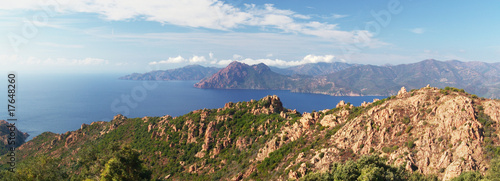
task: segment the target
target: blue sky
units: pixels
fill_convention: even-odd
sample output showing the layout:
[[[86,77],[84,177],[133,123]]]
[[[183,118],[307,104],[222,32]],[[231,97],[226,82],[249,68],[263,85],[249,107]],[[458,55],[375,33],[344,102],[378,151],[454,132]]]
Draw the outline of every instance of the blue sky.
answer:
[[[340,61],[345,62],[377,65],[411,63],[426,59],[497,62],[500,55],[500,22],[499,1],[483,1],[479,3],[468,1],[418,1],[412,0],[360,1],[339,0],[335,1],[261,0],[248,1],[238,0],[219,1],[215,0],[141,0],[18,0],[0,2],[0,66],[3,71],[74,73],[118,73],[145,72],[156,69],[170,69],[192,64],[221,67],[235,60],[251,64],[263,62],[269,65],[284,67],[307,63]]]

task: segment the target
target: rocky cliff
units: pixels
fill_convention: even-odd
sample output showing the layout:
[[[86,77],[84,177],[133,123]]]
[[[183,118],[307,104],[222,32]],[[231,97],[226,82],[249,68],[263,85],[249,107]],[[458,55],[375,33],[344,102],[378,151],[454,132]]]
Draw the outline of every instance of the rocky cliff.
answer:
[[[29,134],[28,133],[24,133],[18,130],[17,127],[13,127],[15,126],[15,121],[11,124],[4,120],[0,120],[0,155],[6,154],[8,150],[12,145],[15,147],[22,145],[29,136]],[[9,146],[9,143],[13,143],[11,144]]]
[[[82,125],[81,129],[62,134],[44,133],[20,147],[18,154],[26,160],[43,155],[61,158],[60,167],[66,169],[70,175],[80,173],[87,165],[75,161],[83,158],[90,153],[99,153],[99,149],[113,143],[127,144],[139,151],[146,167],[152,171],[154,179],[164,179],[183,180],[187,179],[238,180],[280,180],[297,179],[313,173],[331,172],[332,165],[358,159],[366,155],[375,155],[386,159],[386,163],[395,167],[402,166],[406,172],[414,174],[434,175],[443,180],[448,180],[468,171],[488,172],[492,158],[498,157],[494,150],[499,150],[500,140],[500,100],[482,99],[458,89],[440,89],[428,86],[417,90],[408,91],[402,88],[397,95],[355,107],[346,102],[332,103],[332,108],[317,112],[301,113],[284,107],[277,96],[268,96],[260,100],[225,104],[223,108],[197,110],[185,115],[177,117],[166,116],[160,117],[129,118],[119,115],[109,122],[96,122],[89,125]]]

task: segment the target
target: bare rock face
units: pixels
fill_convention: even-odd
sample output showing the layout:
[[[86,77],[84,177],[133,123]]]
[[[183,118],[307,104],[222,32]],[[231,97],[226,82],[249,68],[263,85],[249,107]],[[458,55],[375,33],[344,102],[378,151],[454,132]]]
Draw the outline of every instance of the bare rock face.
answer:
[[[111,122],[113,123],[109,128],[107,132],[111,131],[115,129],[125,121],[128,119],[127,117],[122,115],[123,114],[119,114],[115,116],[114,116],[113,120]]]
[[[460,173],[471,170],[485,170],[489,164],[483,158],[484,153],[481,145],[483,138],[481,132],[482,126],[475,118],[475,109],[470,98],[460,94],[443,95],[438,93],[438,89],[424,89],[414,91],[414,96],[405,96],[372,108],[362,115],[349,122],[333,136],[331,141],[338,149],[351,150],[357,154],[369,154],[371,148],[389,156],[389,163],[404,164],[410,168],[415,168],[423,174],[436,174],[442,176],[443,180],[448,180],[459,175]],[[485,113],[491,115],[492,119],[498,120],[500,104],[496,101],[486,101]],[[407,91],[403,87],[397,97],[399,97]],[[387,153],[382,150],[391,150],[388,148],[397,148]],[[446,169],[443,174],[437,172],[441,169]]]
[[[342,107],[346,105],[345,102],[346,101],[341,100],[336,106],[336,108]]]
[[[187,143],[197,143],[196,138],[194,135],[195,129],[197,129],[197,128],[193,126],[193,121],[191,120],[187,120],[185,124],[188,126],[188,131],[187,136],[188,134]]]
[[[309,129],[310,125],[313,125],[318,118],[319,118],[319,114],[316,112],[314,113],[305,113],[303,114],[301,119],[299,121],[305,129]]]
[[[269,111],[270,110],[268,114],[277,113],[279,113],[283,111],[284,109],[282,103],[279,98],[278,96],[274,95],[272,96],[267,96],[260,100],[269,103],[268,109],[269,107]]]
[[[484,113],[490,116],[491,119],[497,123],[500,123],[500,103],[499,101],[489,100],[487,101],[482,102],[482,106],[484,110]]]
[[[261,161],[268,157],[270,153],[278,149],[280,145],[278,141],[277,142],[277,138],[273,138],[272,140],[268,141],[264,147],[260,149],[258,155],[257,153],[256,161]]]
[[[122,115],[123,114],[119,114],[115,116],[114,115],[113,121],[123,121],[127,119],[127,117]]]
[[[216,122],[211,122],[207,125],[207,129],[205,131],[204,144],[202,146],[202,150],[199,151],[195,156],[200,158],[204,157],[209,148],[209,144],[213,141],[212,134],[214,132],[215,128],[214,125],[215,127]]]
[[[320,120],[320,124],[323,126],[328,127],[333,127],[339,124],[340,122],[338,121],[336,116],[332,114],[330,114],[325,116],[324,115],[323,119]]]
[[[405,87],[403,86],[399,92],[398,91],[398,96],[400,96],[406,93],[407,93],[407,91]]]
[[[236,142],[236,147],[241,150],[242,150],[246,149],[249,144],[248,142],[247,144],[247,139],[243,138],[244,137],[239,137]]]
[[[12,123],[15,126],[16,126],[15,123],[16,122],[10,123],[4,120],[0,120],[0,146],[5,146],[6,148],[9,144],[8,143],[11,132],[14,132],[16,136],[15,139],[16,144],[14,145],[17,147],[21,146],[29,136],[29,134],[28,133],[24,133],[18,130],[17,127],[14,127],[12,127]],[[5,153],[0,153],[0,155],[4,154]]]

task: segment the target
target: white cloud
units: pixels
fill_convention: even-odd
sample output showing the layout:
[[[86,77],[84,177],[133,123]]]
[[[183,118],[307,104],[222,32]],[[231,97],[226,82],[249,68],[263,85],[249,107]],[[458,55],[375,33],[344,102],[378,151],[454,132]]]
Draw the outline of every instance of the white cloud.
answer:
[[[311,16],[298,14],[294,14],[293,17],[301,19],[311,19]]]
[[[151,65],[162,64],[166,64],[181,63],[186,62],[186,59],[185,59],[181,56],[180,55],[176,57],[169,57],[167,60],[155,61],[148,63]]]
[[[105,65],[109,64],[109,61],[107,60],[96,58],[86,58],[82,60],[72,60],[72,63],[78,65]]]
[[[239,59],[243,58],[243,56],[236,54],[234,54],[233,57],[233,59],[237,60],[235,59]]]
[[[8,55],[0,54],[0,61],[1,59],[0,63],[11,64],[19,61],[19,59],[20,59],[18,55],[12,54],[14,55]]]
[[[43,46],[48,46],[58,48],[84,48],[84,46],[83,45],[79,45],[65,44],[61,44],[49,42],[39,42],[36,44]]]
[[[332,16],[333,19],[338,19],[348,17],[349,15],[334,14]]]
[[[149,65],[166,64],[171,64],[188,63],[201,64],[207,62],[206,58],[203,56],[197,56],[195,55],[188,59],[184,58],[180,55],[176,57],[170,57],[166,60],[156,61],[150,62]]]
[[[215,63],[214,61],[214,64],[219,64],[217,65],[225,66],[234,61],[237,61],[251,65],[262,63],[263,63],[269,66],[277,66],[281,67],[294,66],[301,65],[309,63],[317,63],[322,62],[331,63],[337,61],[337,60],[334,55],[326,55],[322,56],[310,55],[306,55],[302,60],[294,61],[287,61],[279,59],[255,59],[247,58],[240,60],[222,60]]]
[[[193,57],[189,59],[189,63],[201,63],[206,62],[206,58],[203,56],[193,56]]]
[[[334,61],[335,56],[333,55],[318,56],[312,55],[308,55],[304,57],[304,59],[300,62],[303,63],[314,63],[325,62],[330,63]]]
[[[195,55],[188,59],[181,57],[183,56],[171,57],[168,60],[150,62],[149,65],[166,64],[188,63],[193,64],[209,64],[222,66],[226,66],[232,62],[237,61],[245,63],[251,65],[262,63],[271,66],[276,66],[283,67],[300,65],[310,63],[314,63],[325,62],[329,63],[337,61],[343,61],[338,59],[333,55],[322,55],[324,56],[308,55],[303,58],[303,59],[295,61],[287,61],[279,59],[271,59],[267,58],[259,59],[245,58],[242,56],[237,54],[233,54],[233,59],[229,59],[219,60],[215,59],[209,62],[204,56],[197,56]]]
[[[3,61],[0,61],[0,65],[7,64],[7,67],[12,66],[33,66],[38,68],[46,66],[57,67],[85,66],[99,66],[111,64],[109,60],[97,58],[91,58],[91,57],[80,59],[58,58],[40,58],[32,56],[22,56],[14,54],[10,55],[0,54],[0,59]]]
[[[415,29],[411,29],[410,31],[416,34],[423,34],[425,31],[425,29],[421,28],[413,28]]]
[[[90,66],[105,65],[109,64],[109,61],[104,59],[94,58],[77,59],[57,58],[40,59],[36,57],[30,57],[25,60],[18,63],[21,65],[40,65],[47,66],[45,65],[54,66]]]
[[[130,64],[127,62],[118,62],[120,63],[115,63],[115,66],[126,66]]]
[[[260,6],[253,4],[245,4],[245,8],[239,8],[219,0],[171,0],[167,1],[147,0],[140,1],[134,0],[123,0],[119,1],[115,0],[48,0],[45,6],[40,6],[37,0],[18,0],[14,1],[0,1],[0,10],[38,9],[39,10],[48,5],[49,9],[62,13],[95,13],[101,15],[104,19],[117,21],[132,20],[141,20],[154,21],[166,24],[191,27],[199,27],[222,30],[232,30],[249,26],[255,26],[274,29],[289,33],[297,33],[322,37],[327,38],[344,43],[360,43],[357,39],[363,35],[372,35],[367,30],[360,30],[344,31],[339,29],[337,25],[325,23],[303,21],[310,19],[310,16],[297,13],[293,11],[289,10],[278,9],[271,4],[267,4]],[[363,42],[376,42],[372,36],[364,36],[372,41]],[[333,18],[341,18],[347,15],[342,15],[334,14]]]

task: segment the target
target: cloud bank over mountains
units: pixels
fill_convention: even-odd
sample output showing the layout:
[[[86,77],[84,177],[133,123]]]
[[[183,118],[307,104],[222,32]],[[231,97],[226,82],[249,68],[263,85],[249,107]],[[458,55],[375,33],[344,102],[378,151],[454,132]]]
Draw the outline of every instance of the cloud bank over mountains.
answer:
[[[263,63],[269,66],[273,66],[284,67],[300,65],[311,63],[318,63],[323,62],[327,63],[338,62],[346,62],[342,59],[338,59],[333,55],[313,55],[311,54],[307,55],[300,60],[291,61],[287,61],[279,59],[275,59],[263,58],[259,59],[245,58],[243,56],[235,54],[232,59],[217,60],[211,52],[209,55],[209,59],[205,58],[205,56],[197,56],[195,55],[189,58],[185,58],[180,55],[176,57],[170,57],[166,60],[156,61],[150,62],[149,65],[172,64],[179,64],[183,63],[194,64],[199,64],[217,66],[226,66],[232,62],[236,61],[244,63],[251,65],[256,64]]]

